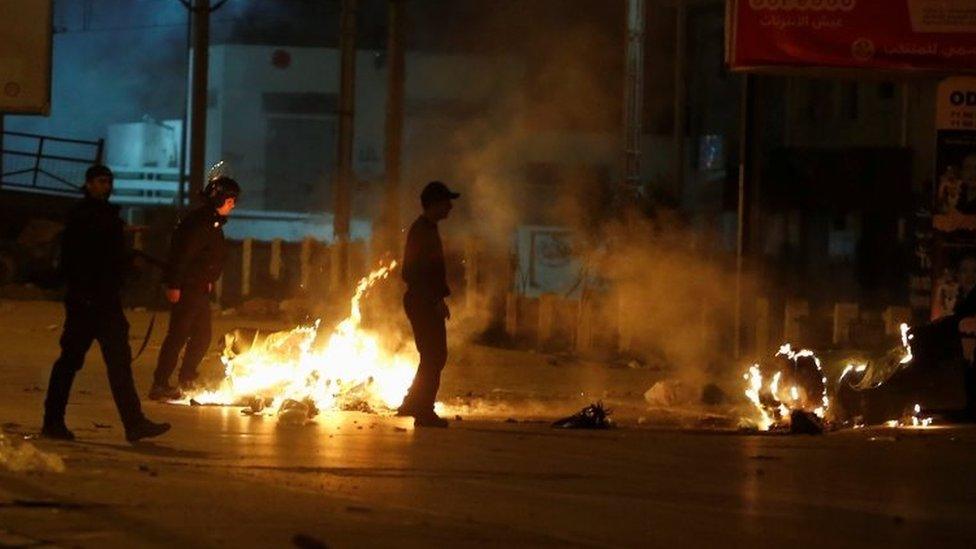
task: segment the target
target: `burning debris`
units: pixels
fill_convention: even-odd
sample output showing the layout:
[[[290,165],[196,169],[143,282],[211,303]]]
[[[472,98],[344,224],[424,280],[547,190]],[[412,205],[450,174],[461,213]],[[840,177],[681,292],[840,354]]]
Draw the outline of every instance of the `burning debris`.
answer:
[[[790,433],[795,434],[801,434],[818,435],[823,433],[825,428],[823,419],[812,413],[801,410],[792,410],[790,414],[789,425]]]
[[[933,413],[922,419],[920,401],[941,403],[942,411],[933,414],[951,420],[957,416],[964,420],[966,415],[953,410],[953,406],[965,405],[965,369],[957,328],[952,321],[937,321],[930,324],[911,328],[902,324],[902,345],[890,351],[880,358],[849,363],[837,379],[835,419],[842,424],[856,427],[867,424],[883,424],[891,426],[922,427],[931,423]]]
[[[359,281],[350,303],[350,313],[329,335],[322,332],[319,321],[287,331],[262,334],[254,331],[238,330],[225,336],[225,347],[222,359],[225,366],[225,376],[217,390],[199,392],[189,396],[199,404],[244,405],[246,414],[261,414],[273,409],[280,420],[292,423],[312,418],[321,410],[385,411],[395,409],[402,401],[412,380],[416,362],[415,357],[392,351],[378,335],[361,327],[360,303],[367,291],[380,281],[386,279],[396,266],[395,261],[374,271]]]
[[[286,399],[281,405],[277,413],[280,422],[284,424],[295,425],[299,426],[314,418],[318,414],[318,410],[313,401],[310,399],[299,401],[292,399]]]
[[[565,429],[608,429],[613,427],[613,421],[610,417],[612,411],[605,408],[602,402],[597,402],[587,406],[575,414],[558,420],[553,423],[551,427]]]
[[[862,427],[866,424],[882,424],[892,427],[923,427],[932,424],[931,415],[923,416],[921,405],[905,404],[922,392],[933,393],[939,387],[953,387],[961,384],[951,382],[952,367],[940,342],[939,325],[930,325],[916,331],[903,324],[901,328],[901,344],[877,359],[848,361],[834,383],[830,385],[819,360],[810,350],[794,351],[788,343],[781,347],[772,365],[753,364],[743,376],[746,383],[745,394],[753,408],[753,413],[740,421],[740,426],[764,431],[772,430],[817,434],[832,426]],[[915,333],[921,333],[922,352],[912,352],[918,341]]]
[[[781,346],[770,369],[777,370],[771,375],[764,376],[760,363],[752,365],[742,378],[748,383],[744,393],[753,406],[757,415],[751,418],[743,418],[739,425],[748,428],[755,428],[761,431],[790,429],[794,418],[802,420],[805,426],[802,430],[806,432],[813,431],[811,424],[820,424],[820,432],[828,408],[827,383],[820,360],[812,351],[806,350],[795,351],[788,343]]]

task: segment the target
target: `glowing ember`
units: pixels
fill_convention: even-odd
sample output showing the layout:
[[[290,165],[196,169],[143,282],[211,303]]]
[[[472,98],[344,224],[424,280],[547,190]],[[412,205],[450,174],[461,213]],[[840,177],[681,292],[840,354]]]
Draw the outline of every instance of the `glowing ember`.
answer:
[[[387,266],[381,267],[359,281],[350,304],[350,313],[327,337],[319,332],[319,321],[310,326],[301,326],[289,331],[272,334],[243,353],[235,354],[227,348],[224,352],[225,377],[218,389],[193,395],[193,399],[202,404],[243,405],[258,398],[275,412],[287,402],[309,403],[319,410],[376,410],[395,409],[402,401],[414,376],[416,357],[390,351],[377,334],[361,328],[360,302],[367,291],[378,282],[386,278],[396,266],[396,261]]]
[[[911,426],[916,427],[925,427],[929,426],[932,422],[932,418],[921,418],[920,415],[922,410],[920,405],[916,403],[913,409],[913,413],[911,419]]]

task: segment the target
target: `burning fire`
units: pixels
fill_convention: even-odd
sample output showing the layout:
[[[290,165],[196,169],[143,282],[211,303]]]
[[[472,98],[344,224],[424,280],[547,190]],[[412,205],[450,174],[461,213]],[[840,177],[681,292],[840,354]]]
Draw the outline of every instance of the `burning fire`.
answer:
[[[789,425],[792,410],[801,410],[812,413],[821,419],[825,418],[830,402],[827,379],[819,360],[811,350],[794,351],[790,343],[781,346],[776,356],[789,360],[794,368],[775,372],[766,386],[759,364],[753,364],[743,376],[747,386],[745,394],[751,405],[758,414],[758,419],[746,420],[762,431]],[[838,378],[837,387],[854,372],[859,380],[855,385],[874,387],[879,386],[892,370],[908,367],[914,358],[911,345],[913,336],[908,325],[903,323],[900,327],[902,348],[891,351],[881,363],[873,363],[870,370],[867,363],[848,363]],[[888,421],[889,425],[929,426],[932,419],[920,417],[921,408],[917,403],[909,419]],[[802,359],[815,368],[815,372],[797,373]]]
[[[765,431],[775,426],[785,426],[789,424],[792,410],[805,410],[823,419],[829,404],[827,393],[827,380],[824,375],[820,361],[811,350],[794,351],[789,343],[781,346],[776,356],[789,360],[793,366],[792,371],[779,370],[773,374],[768,384],[766,384],[759,364],[753,364],[743,376],[748,385],[744,393],[759,416],[753,421],[759,430]],[[799,371],[802,359],[815,367],[818,386],[812,386]]]
[[[763,431],[768,430],[774,421],[770,414],[762,403],[760,395],[763,383],[763,378],[758,363],[750,367],[749,372],[742,376],[748,383],[748,387],[745,391],[746,396],[758,411],[760,415],[760,419],[756,422],[758,429]],[[773,384],[778,383],[779,373],[774,378]]]
[[[350,314],[328,335],[319,332],[320,320],[309,326],[299,326],[289,331],[273,333],[244,352],[236,354],[227,348],[221,358],[225,366],[225,377],[217,389],[192,395],[192,399],[201,404],[250,405],[256,412],[265,407],[283,414],[300,404],[312,414],[317,410],[387,410],[399,407],[414,376],[416,357],[393,352],[385,346],[378,335],[362,328],[361,301],[368,290],[380,281],[387,278],[396,265],[395,261],[387,266],[382,266],[359,281],[350,303]]]

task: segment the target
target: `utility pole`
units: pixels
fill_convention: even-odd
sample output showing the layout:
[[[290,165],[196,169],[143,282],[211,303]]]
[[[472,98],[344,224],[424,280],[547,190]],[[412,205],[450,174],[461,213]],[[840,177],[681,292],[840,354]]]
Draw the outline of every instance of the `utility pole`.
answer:
[[[674,92],[673,115],[673,157],[672,162],[674,179],[672,185],[675,199],[680,199],[684,187],[686,152],[685,146],[686,100],[686,44],[687,10],[685,0],[677,0],[675,11],[676,26],[674,66]]]
[[[403,31],[404,7],[404,0],[388,0],[388,39],[387,46],[388,68],[388,90],[385,131],[386,135],[385,168],[386,180],[383,218],[384,224],[381,245],[386,251],[399,255],[400,204],[401,163],[404,108],[405,60]]]
[[[191,197],[198,196],[204,187],[204,171],[206,138],[209,56],[209,18],[211,11],[210,0],[191,0],[193,3],[191,8],[192,56],[192,73],[190,103],[190,178],[189,193]]]
[[[355,91],[356,34],[356,18],[357,0],[342,0],[340,20],[340,48],[341,54],[339,108],[339,129],[337,157],[337,173],[334,197],[334,222],[333,227],[337,252],[333,259],[339,263],[335,266],[339,284],[344,286],[349,281],[349,256],[348,251],[350,235],[352,182],[353,177],[352,162],[354,129]]]
[[[189,13],[190,36],[189,41],[192,48],[189,107],[190,125],[190,197],[197,196],[203,189],[205,165],[206,135],[210,31],[210,15],[222,7],[228,0],[219,0],[211,6],[210,0],[179,0]],[[180,187],[178,194],[178,208],[182,208],[183,166],[181,159],[179,179]],[[184,139],[180,146],[182,151],[186,145],[185,135],[186,129],[184,123]]]
[[[758,215],[756,169],[758,155],[756,149],[761,146],[756,137],[757,129],[757,77],[751,74],[741,75],[740,101],[739,148],[736,255],[733,357],[738,360],[745,355],[749,343],[746,332],[748,294],[746,290],[746,273],[748,266],[747,258],[755,247]]]
[[[4,120],[5,116],[4,112],[0,111],[0,188],[3,184],[3,176],[5,172],[4,153],[5,148],[4,145],[4,137],[5,127]]]
[[[624,107],[624,151],[622,184],[617,194],[617,199],[621,205],[629,204],[639,195],[641,182],[640,166],[642,143],[642,123],[644,60],[643,50],[645,33],[645,0],[627,0],[627,26],[625,64]]]

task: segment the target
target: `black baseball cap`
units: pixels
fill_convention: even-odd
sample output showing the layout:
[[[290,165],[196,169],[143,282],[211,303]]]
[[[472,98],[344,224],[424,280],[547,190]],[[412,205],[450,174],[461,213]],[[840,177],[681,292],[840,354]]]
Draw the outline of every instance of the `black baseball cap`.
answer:
[[[104,165],[96,164],[88,168],[85,173],[85,182],[91,181],[99,177],[107,177],[114,180],[114,175],[111,169]]]
[[[460,193],[452,191],[442,182],[438,181],[432,181],[427,184],[422,191],[420,196],[422,205],[426,206],[430,204],[441,200],[448,199],[452,200],[460,197]]]

